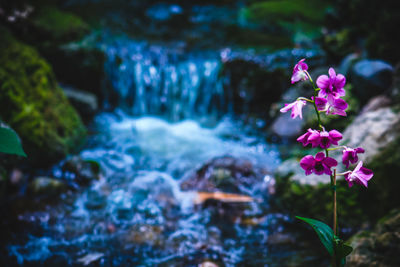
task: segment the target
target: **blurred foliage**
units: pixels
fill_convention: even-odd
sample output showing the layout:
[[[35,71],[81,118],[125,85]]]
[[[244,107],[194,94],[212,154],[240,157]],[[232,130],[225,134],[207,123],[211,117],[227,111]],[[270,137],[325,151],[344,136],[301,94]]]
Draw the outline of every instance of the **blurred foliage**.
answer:
[[[365,46],[370,57],[375,58],[380,58],[393,63],[400,61],[400,51],[398,48],[400,44],[400,38],[395,38],[398,34],[398,25],[400,25],[400,1],[396,0],[388,0],[384,1],[374,0],[339,0],[335,2],[335,10],[331,15],[330,20],[327,20],[327,25],[331,32],[330,36],[327,41],[327,46],[334,41],[336,48],[332,47],[330,52],[336,52],[338,57],[343,56],[343,48],[351,47],[355,45],[361,48]]]
[[[70,13],[62,11],[54,7],[47,6],[39,8],[34,14],[31,20],[32,25],[47,40],[51,40],[57,42],[66,42],[82,38],[89,30],[89,26],[80,18]]]
[[[41,57],[35,49],[19,42],[4,28],[0,26],[0,109],[1,118],[20,134],[26,153],[31,155],[30,160],[37,164],[49,164],[65,156],[76,148],[83,140],[85,129],[78,115],[69,103],[62,91],[58,86],[50,65]]]
[[[249,5],[242,10],[243,15],[249,22],[259,24],[265,28],[278,27],[274,30],[284,31],[292,35],[295,41],[307,38],[314,38],[320,36],[323,22],[326,11],[329,7],[329,1],[305,0],[273,0],[271,1],[251,1]]]
[[[301,214],[302,216],[314,218],[322,221],[328,223],[332,221],[332,191],[329,183],[314,185],[305,185],[293,180],[289,177],[277,177],[276,182],[276,197],[271,200],[272,207],[278,210],[284,210],[293,216]],[[349,188],[345,179],[337,180],[337,195],[339,226],[339,230],[343,228],[352,228],[359,227],[360,223],[368,221],[370,214],[367,213],[367,206],[360,202],[363,195],[367,194],[366,190],[360,187]],[[329,180],[328,175],[325,179]]]

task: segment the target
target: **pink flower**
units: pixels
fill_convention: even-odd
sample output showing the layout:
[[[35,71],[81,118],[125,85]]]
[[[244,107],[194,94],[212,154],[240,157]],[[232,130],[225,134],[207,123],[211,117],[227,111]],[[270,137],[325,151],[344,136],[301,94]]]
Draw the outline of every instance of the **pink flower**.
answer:
[[[310,128],[309,128],[306,133],[302,135],[298,138],[297,137],[297,141],[302,143],[304,147],[308,145],[309,144],[310,144],[309,140],[307,139],[309,138],[311,134],[315,133],[319,133],[318,132],[317,130],[313,130]]]
[[[317,85],[320,89],[318,96],[320,97],[324,97],[330,95],[334,97],[335,98],[339,98],[340,96],[344,96],[345,94],[344,85],[345,87],[346,80],[345,76],[341,74],[336,75],[335,69],[331,68],[329,70],[329,78],[327,75],[323,75],[319,76],[316,82]]]
[[[307,142],[311,143],[312,147],[317,147],[319,146],[324,149],[329,148],[331,144],[336,145],[338,145],[338,141],[342,139],[342,134],[336,130],[332,130],[328,132],[326,131],[319,132],[321,131],[315,131],[309,135]]]
[[[361,161],[360,161],[352,172],[351,171],[344,174],[345,178],[349,185],[349,187],[352,187],[354,183],[357,183],[363,186],[368,187],[368,183],[367,183],[373,176],[373,172],[370,170],[362,166],[363,162]]]
[[[350,168],[349,167],[350,162],[352,164],[356,163],[358,160],[358,153],[364,153],[365,151],[364,149],[360,147],[356,148],[355,149],[346,147],[343,151],[342,161],[346,168]]]
[[[306,105],[306,101],[302,100],[295,100],[297,101],[287,104],[285,104],[285,107],[281,108],[280,111],[284,113],[290,110],[291,110],[291,116],[293,119],[297,117],[298,115],[301,119],[302,117],[302,107]]]
[[[308,66],[305,62],[304,63],[305,59],[301,59],[295,66],[293,70],[293,75],[292,73],[291,82],[292,84],[301,80],[304,81],[308,79],[307,73],[306,72],[308,68]]]
[[[339,98],[335,98],[331,95],[327,95],[329,96],[326,98],[319,97],[315,97],[315,103],[319,111],[326,111],[327,116],[328,115],[330,114],[334,115],[347,116],[346,112],[344,111],[347,109],[348,105],[344,100]]]
[[[334,159],[329,157],[325,157],[324,152],[320,152],[316,154],[315,159],[312,155],[308,155],[304,157],[300,160],[300,165],[305,171],[305,175],[309,175],[312,173],[319,175],[325,174],[330,175],[332,174],[331,168],[335,166],[337,166],[337,161]]]

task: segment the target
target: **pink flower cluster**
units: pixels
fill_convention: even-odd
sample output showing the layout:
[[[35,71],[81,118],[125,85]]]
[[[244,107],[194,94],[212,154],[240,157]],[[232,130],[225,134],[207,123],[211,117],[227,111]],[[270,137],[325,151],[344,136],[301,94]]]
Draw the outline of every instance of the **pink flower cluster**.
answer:
[[[324,112],[328,115],[334,115],[347,116],[345,111],[349,105],[340,97],[345,96],[345,89],[346,79],[344,75],[336,73],[334,69],[330,68],[327,75],[323,75],[319,76],[316,82],[318,88],[315,88],[315,95],[309,99],[302,97],[291,103],[286,104],[280,111],[285,112],[291,111],[291,116],[293,119],[297,117],[302,118],[302,108],[309,102],[313,103],[317,112]],[[311,155],[307,155],[300,160],[300,166],[305,170],[305,174],[309,175],[313,173],[319,175],[325,174],[332,175],[332,168],[338,165],[336,160],[327,156],[329,148],[333,145],[338,146],[338,142],[342,139],[342,134],[336,130],[326,131],[320,124],[321,130],[308,129],[308,131],[296,139],[305,146],[310,144],[313,148],[320,147],[326,151],[326,155],[322,152],[317,153],[315,157]],[[359,184],[366,187],[368,186],[367,182],[374,176],[372,171],[362,166],[363,162],[358,160],[358,154],[365,152],[363,148],[352,148],[341,146],[332,149],[343,149],[342,154],[342,162],[348,169],[350,164],[358,163],[356,167],[353,171],[348,171],[343,174],[350,187],[355,183]],[[313,83],[311,77],[307,71],[308,67],[303,58],[294,66],[291,82],[305,81],[309,80]]]

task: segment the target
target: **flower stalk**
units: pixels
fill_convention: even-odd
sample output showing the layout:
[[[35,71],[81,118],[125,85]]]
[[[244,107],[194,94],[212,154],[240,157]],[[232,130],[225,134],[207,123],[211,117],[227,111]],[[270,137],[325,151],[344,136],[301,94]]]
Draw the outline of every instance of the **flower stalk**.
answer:
[[[337,175],[343,175],[351,188],[355,183],[365,187],[368,187],[368,182],[373,176],[372,171],[362,166],[363,162],[358,160],[358,153],[364,153],[364,149],[360,147],[356,148],[351,148],[337,144],[342,138],[342,134],[338,131],[334,129],[327,131],[322,124],[320,112],[324,112],[327,116],[332,115],[347,116],[345,111],[349,106],[342,98],[345,94],[344,88],[346,81],[345,75],[337,74],[333,68],[329,68],[329,75],[322,75],[318,77],[315,84],[309,72],[305,59],[301,59],[294,67],[291,82],[308,81],[312,84],[313,94],[312,98],[298,97],[296,101],[285,105],[280,111],[285,112],[291,110],[291,116],[294,120],[297,116],[302,120],[302,108],[308,103],[312,103],[317,117],[318,130],[310,129],[296,140],[304,145],[304,147],[310,144],[313,148],[320,147],[325,152],[319,152],[315,156],[309,155],[304,156],[300,161],[300,165],[305,171],[305,175],[309,175],[313,173],[317,175],[329,174],[332,194],[333,224],[331,228],[323,223],[312,219],[296,216],[298,218],[311,225],[317,233],[321,241],[332,257],[332,266],[344,266],[346,256],[351,253],[352,248],[344,243],[338,236],[337,195]],[[336,166],[339,164],[334,158],[329,157],[329,151],[339,150],[342,149],[342,163],[347,168],[352,164],[358,163],[353,171],[347,171],[337,174]]]

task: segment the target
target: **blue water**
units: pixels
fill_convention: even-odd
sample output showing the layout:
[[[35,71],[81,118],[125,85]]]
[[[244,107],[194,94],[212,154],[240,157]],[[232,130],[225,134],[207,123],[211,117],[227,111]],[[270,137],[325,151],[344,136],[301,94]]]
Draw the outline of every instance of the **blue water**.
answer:
[[[226,90],[227,81],[219,75],[222,67],[221,57],[226,51],[219,51],[188,54],[177,46],[156,45],[124,38],[107,38],[99,44],[109,57],[105,67],[107,78],[114,90],[106,97],[105,108],[113,111],[97,114],[89,128],[91,133],[87,145],[79,154],[82,159],[98,161],[102,170],[100,179],[89,186],[61,195],[58,202],[23,211],[17,216],[15,228],[7,244],[4,262],[8,265],[31,266],[81,266],[87,264],[91,266],[196,266],[209,260],[220,266],[280,266],[289,257],[298,255],[297,250],[287,246],[277,246],[272,243],[271,234],[276,237],[285,232],[284,223],[290,220],[285,214],[271,213],[268,204],[268,197],[273,187],[272,172],[280,162],[277,145],[265,143],[263,132],[237,119],[232,113]],[[194,176],[197,170],[214,159],[225,157],[232,158],[246,163],[254,172],[254,180],[235,189],[254,200],[248,203],[228,204],[218,201],[210,206],[196,204],[200,193],[206,188],[181,189],[181,183]],[[60,175],[59,167],[55,166],[52,173],[56,177]]]

